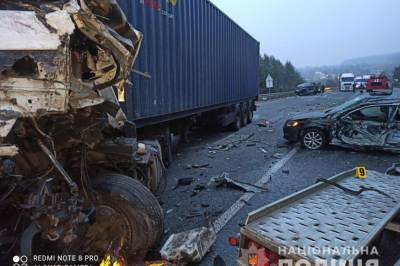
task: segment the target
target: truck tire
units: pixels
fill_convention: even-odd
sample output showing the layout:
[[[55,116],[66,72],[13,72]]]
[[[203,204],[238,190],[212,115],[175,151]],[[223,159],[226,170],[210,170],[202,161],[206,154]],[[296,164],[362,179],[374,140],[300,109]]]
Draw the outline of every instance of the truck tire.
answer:
[[[114,173],[105,173],[96,178],[92,179],[92,183],[97,195],[95,204],[97,209],[104,210],[107,212],[114,212],[121,216],[120,220],[113,219],[112,224],[122,221],[124,222],[122,227],[128,228],[127,241],[128,249],[130,253],[146,252],[157,244],[162,238],[164,231],[164,218],[162,208],[152,193],[140,182],[130,177]]]
[[[234,131],[239,131],[242,126],[242,116],[240,111],[239,110],[236,114],[234,123],[231,124],[231,129]]]
[[[244,107],[241,112],[241,116],[242,124],[241,126],[243,127],[247,126],[248,122],[248,117],[249,109],[246,107]]]

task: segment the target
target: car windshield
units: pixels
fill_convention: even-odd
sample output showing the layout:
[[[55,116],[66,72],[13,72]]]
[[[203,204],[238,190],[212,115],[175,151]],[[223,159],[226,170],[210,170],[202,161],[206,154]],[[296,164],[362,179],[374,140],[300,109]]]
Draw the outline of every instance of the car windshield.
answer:
[[[343,81],[341,82],[353,82],[354,80],[354,78],[352,77],[344,77],[340,79]]]
[[[340,105],[330,109],[326,110],[325,112],[329,114],[332,114],[340,112],[349,108],[349,107],[357,105],[360,101],[369,96],[363,95],[357,95],[359,96],[355,96],[348,101]]]

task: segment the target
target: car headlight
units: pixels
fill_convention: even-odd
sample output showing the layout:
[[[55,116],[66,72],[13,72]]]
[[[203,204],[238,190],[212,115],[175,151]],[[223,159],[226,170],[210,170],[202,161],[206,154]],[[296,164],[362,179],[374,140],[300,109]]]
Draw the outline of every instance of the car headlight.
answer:
[[[287,126],[292,127],[294,127],[295,128],[300,126],[300,122],[298,121],[288,121],[287,124]]]

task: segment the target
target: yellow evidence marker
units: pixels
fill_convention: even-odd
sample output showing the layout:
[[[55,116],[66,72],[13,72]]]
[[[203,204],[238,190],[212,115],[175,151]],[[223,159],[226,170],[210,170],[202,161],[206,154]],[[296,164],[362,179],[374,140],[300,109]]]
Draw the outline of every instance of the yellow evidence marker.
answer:
[[[362,179],[366,179],[368,177],[367,170],[365,166],[360,166],[356,167],[356,178]]]

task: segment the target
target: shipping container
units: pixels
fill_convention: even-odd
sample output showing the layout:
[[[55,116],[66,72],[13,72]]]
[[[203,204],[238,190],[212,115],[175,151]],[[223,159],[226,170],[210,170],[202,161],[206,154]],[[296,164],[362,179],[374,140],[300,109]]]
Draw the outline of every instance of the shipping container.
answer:
[[[151,75],[151,79],[147,79],[140,75],[132,74],[133,87],[126,91],[124,107],[130,120],[134,121],[140,126],[159,123],[218,108],[227,105],[256,98],[258,94],[258,80],[257,76],[259,60],[259,43],[238,25],[208,0],[119,0],[120,4],[131,24],[143,33],[144,39],[139,55],[134,67],[138,71],[147,72]]]

